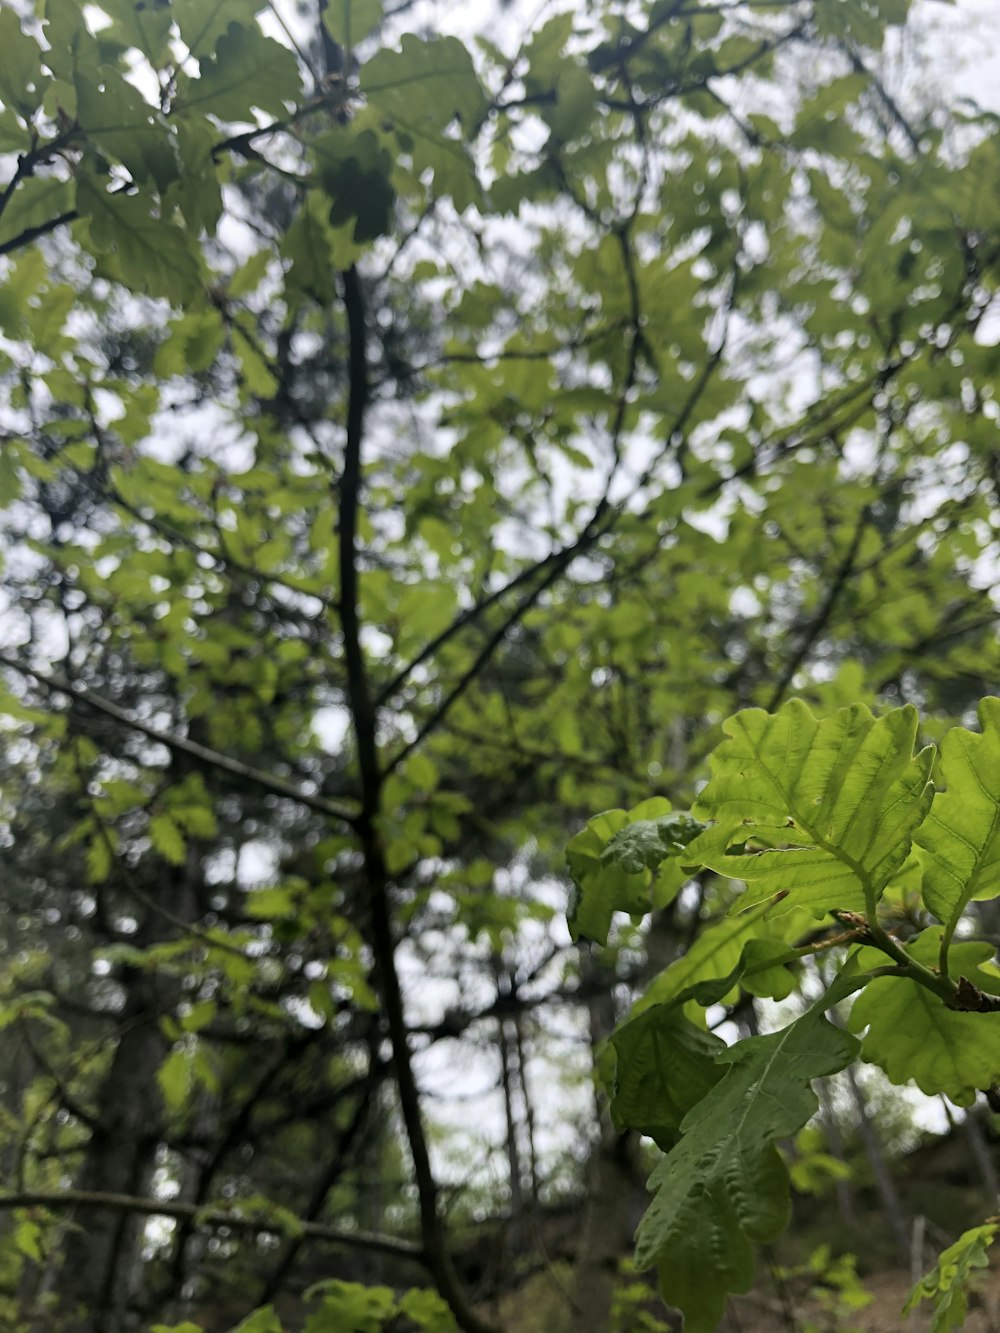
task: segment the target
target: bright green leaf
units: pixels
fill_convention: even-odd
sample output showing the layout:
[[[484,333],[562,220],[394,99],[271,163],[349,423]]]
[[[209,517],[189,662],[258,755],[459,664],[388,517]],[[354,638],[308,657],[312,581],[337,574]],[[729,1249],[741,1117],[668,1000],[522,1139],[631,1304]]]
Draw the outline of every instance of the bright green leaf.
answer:
[[[979,705],[981,735],[956,726],[947,733],[941,745],[941,767],[947,789],[936,793],[929,813],[913,838],[923,852],[924,874],[923,895],[929,909],[951,928],[971,900],[991,898],[1000,894],[1000,698],[985,698]]]
[[[972,1105],[978,1089],[986,1089],[1000,1078],[1000,1013],[970,1013],[949,1009],[935,993],[906,978],[875,978],[854,1002],[848,1024],[854,1032],[869,1027],[862,1046],[862,1059],[879,1065],[895,1085],[913,1082],[928,1096],[943,1093],[960,1105]],[[964,975],[975,984],[984,979],[991,990],[996,984],[991,977],[981,977],[979,966],[993,958],[993,947],[985,942],[970,941],[952,945],[951,956],[956,975]],[[943,931],[939,926],[923,932],[906,946],[907,952],[926,967],[936,967]]]
[[[933,792],[929,782],[933,756],[931,747],[913,755],[918,716],[912,707],[893,710],[877,720],[864,705],[852,705],[818,721],[803,702],[792,699],[773,715],[751,708],[731,717],[723,727],[729,738],[712,755],[712,779],[698,798],[696,813],[717,823],[689,846],[687,856],[719,873],[749,883],[734,911],[784,895],[789,908],[802,905],[820,914],[835,908],[862,912],[873,905],[909,853],[913,833],[926,814]]]
[[[173,817],[165,813],[158,813],[150,819],[149,830],[151,841],[158,852],[173,865],[183,865],[186,855],[186,843],[180,828]]]
[[[956,1242],[942,1252],[935,1267],[913,1287],[904,1310],[905,1315],[913,1312],[922,1301],[934,1301],[934,1313],[930,1333],[947,1333],[964,1327],[968,1309],[968,1295],[977,1273],[988,1266],[987,1250],[995,1241],[1000,1225],[996,1220],[965,1231]]]

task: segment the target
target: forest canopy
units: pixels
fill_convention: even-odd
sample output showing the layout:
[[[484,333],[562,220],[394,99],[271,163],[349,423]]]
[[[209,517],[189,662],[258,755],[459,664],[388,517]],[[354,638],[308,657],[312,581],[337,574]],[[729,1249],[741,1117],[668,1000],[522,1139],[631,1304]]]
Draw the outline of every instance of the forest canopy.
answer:
[[[1000,1106],[997,832],[1000,816],[997,602],[1000,156],[994,116],[922,79],[930,0],[598,0],[478,13],[410,0],[0,0],[0,1163],[0,1326],[16,1333],[366,1333],[392,1329],[620,1332],[727,1329],[737,1296],[770,1275],[788,1328],[798,1285],[842,1329],[856,1293],[857,1189],[868,1171],[885,1221],[887,1263],[915,1262],[938,1329],[958,1328],[997,1227],[988,1115]],[[920,1139],[910,1111],[927,1096],[969,1135],[978,1186],[917,1248],[886,1157]],[[785,1224],[815,1199],[841,1219],[809,1249]]]

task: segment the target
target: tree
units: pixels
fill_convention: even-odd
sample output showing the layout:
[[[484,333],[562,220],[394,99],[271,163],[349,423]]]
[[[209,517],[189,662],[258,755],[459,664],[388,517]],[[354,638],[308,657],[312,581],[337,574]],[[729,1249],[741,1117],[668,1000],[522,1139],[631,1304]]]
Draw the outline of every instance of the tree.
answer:
[[[914,760],[909,710],[872,721],[861,705],[920,702],[929,739],[963,716],[996,673],[995,607],[981,569],[993,535],[996,350],[985,336],[996,274],[995,145],[984,122],[903,108],[877,70],[887,28],[907,20],[905,0],[612,4],[554,13],[510,47],[413,33],[377,3],[336,0],[303,16],[244,0],[46,4],[2,11],[1,136],[13,163],[0,197],[6,430],[0,462],[7,511],[6,767],[10,966],[2,1015],[17,1059],[5,1089],[10,1319],[113,1332],[163,1318],[278,1328],[273,1301],[295,1318],[306,1243],[333,1246],[310,1326],[491,1326],[459,1270],[420,1070],[422,1046],[486,1032],[507,1108],[503,1150],[510,1204],[541,1195],[530,1067],[546,1048],[523,1028],[541,1002],[570,1002],[598,1051],[610,1040],[625,1080],[656,1011],[645,1008],[612,1033],[624,990],[734,1000],[797,982],[804,917],[785,914],[747,954],[735,932],[725,971],[697,971],[749,866],[725,820],[746,815],[726,784],[743,724],[775,746],[790,728],[881,746],[909,810],[877,888],[829,901],[825,848],[808,906],[857,913],[841,928],[929,985],[925,930],[911,955],[878,924],[875,895],[912,912],[917,870],[899,854],[924,826],[930,759]],[[592,1155],[589,1243],[605,1259],[620,1245],[634,1165],[625,1127],[669,1145],[675,1130],[625,1109],[620,1088]],[[812,1009],[790,1026],[796,1115],[811,1113],[807,1081],[854,1058],[855,1042]],[[713,1040],[677,1004],[664,1019],[706,1097],[731,1095]],[[560,933],[549,885],[570,834],[601,808],[570,854],[580,891],[574,926],[604,946],[577,956]],[[755,831],[761,919],[789,841],[774,800]],[[576,1326],[607,1327],[614,1272],[582,1261]],[[750,704],[767,711],[737,714],[693,823],[670,814],[694,802],[723,718]],[[717,1308],[667,1270],[665,1296],[707,1327]],[[775,1154],[767,1147],[747,1167],[764,1201],[780,1193]],[[734,1075],[781,1042],[765,1033],[731,1049]],[[723,1287],[747,1282],[746,1235],[735,1230]],[[417,968],[444,956],[450,990],[423,994]],[[608,930],[616,908],[652,917],[645,931]],[[639,1257],[660,1256],[656,1201]],[[993,1071],[978,1070],[956,1092],[991,1086]],[[680,1140],[656,1180],[695,1150]],[[792,690],[831,718],[809,723]]]

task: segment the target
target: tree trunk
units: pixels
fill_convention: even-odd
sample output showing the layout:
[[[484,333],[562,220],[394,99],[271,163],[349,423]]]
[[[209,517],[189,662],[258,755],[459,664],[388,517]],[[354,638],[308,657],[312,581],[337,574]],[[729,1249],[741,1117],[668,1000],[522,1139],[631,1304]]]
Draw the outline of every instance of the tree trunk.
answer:
[[[600,1138],[589,1164],[584,1217],[570,1300],[571,1310],[565,1327],[576,1333],[608,1333],[612,1303],[621,1259],[631,1251],[633,1233],[641,1214],[644,1195],[634,1160],[635,1136],[616,1132],[611,1123],[602,1099],[595,1086],[595,1109]],[[588,1003],[592,1047],[595,1053],[612,1032],[616,1019],[613,977],[609,976],[606,990]],[[585,979],[589,960],[583,958]]]
[[[166,1043],[158,1028],[157,978],[133,972],[129,975],[127,1000],[121,1015],[122,1035],[100,1091],[96,1120],[75,1185],[79,1190],[146,1195],[154,1166],[162,1109],[156,1073],[166,1053]],[[93,1209],[77,1219],[67,1233],[64,1264],[58,1285],[65,1317],[64,1333],[127,1333],[128,1302],[147,1219],[135,1214]]]

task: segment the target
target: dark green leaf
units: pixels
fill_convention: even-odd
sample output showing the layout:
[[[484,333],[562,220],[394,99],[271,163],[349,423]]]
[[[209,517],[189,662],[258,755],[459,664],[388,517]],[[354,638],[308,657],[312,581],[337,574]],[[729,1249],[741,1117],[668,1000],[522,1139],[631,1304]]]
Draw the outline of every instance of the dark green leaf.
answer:
[[[655,1196],[637,1232],[637,1262],[641,1268],[657,1266],[664,1298],[684,1311],[688,1333],[713,1333],[722,1316],[728,1292],[748,1290],[754,1281],[753,1245],[773,1238],[788,1222],[788,1176],[774,1143],[795,1133],[815,1113],[818,1104],[810,1080],[840,1071],[856,1056],[858,1041],[826,1020],[823,1011],[848,988],[841,985],[781,1032],[746,1039],[716,1057],[729,1071],[684,1117],[681,1140],[657,1166],[648,1182]]]

